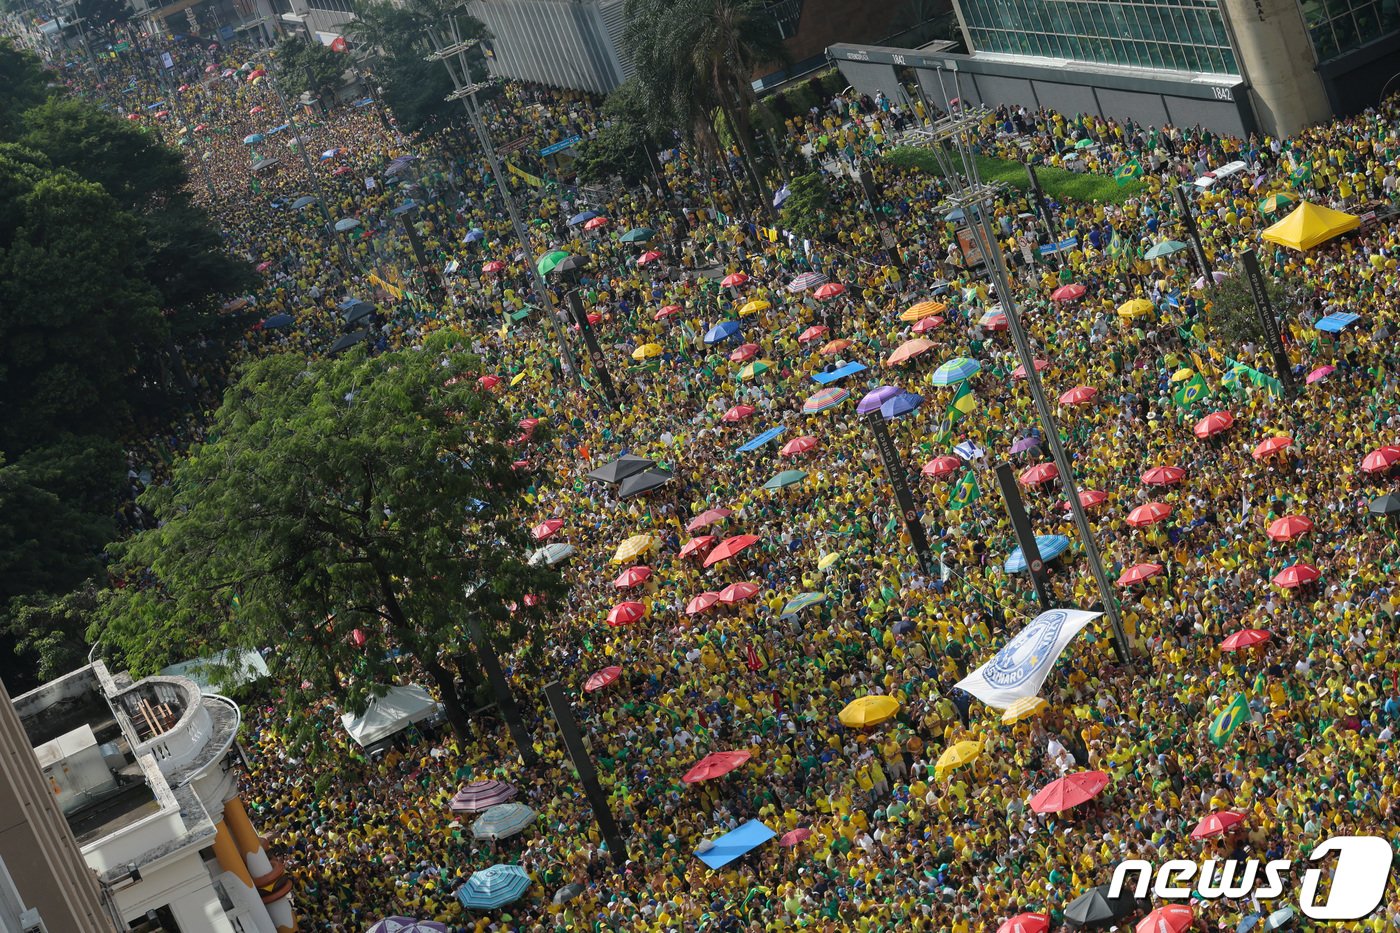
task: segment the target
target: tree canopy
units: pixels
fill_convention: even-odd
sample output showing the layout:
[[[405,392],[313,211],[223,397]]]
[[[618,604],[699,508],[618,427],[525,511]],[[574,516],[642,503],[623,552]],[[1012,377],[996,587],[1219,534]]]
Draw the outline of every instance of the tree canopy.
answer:
[[[404,651],[437,683],[454,729],[466,729],[465,709],[483,684],[465,630],[470,615],[498,636],[522,637],[527,623],[563,588],[555,571],[527,564],[528,534],[511,515],[528,480],[513,468],[515,426],[493,396],[477,388],[474,358],[460,351],[458,333],[445,331],[431,337],[424,348],[367,357],[362,352],[310,363],[289,354],[266,359],[249,367],[214,416],[210,439],[176,464],[172,484],[145,492],[140,502],[164,522],[120,545],[116,574],[121,583],[103,602],[92,635],[119,652],[135,673],[148,673],[181,656],[232,647],[273,648],[292,709],[308,708],[307,698],[330,696],[353,711],[405,675],[391,649]]]
[[[320,42],[310,42],[301,36],[292,36],[283,40],[276,49],[279,68],[277,77],[283,91],[296,96],[309,92],[316,97],[329,97],[339,89],[349,63],[345,54],[334,51]]]

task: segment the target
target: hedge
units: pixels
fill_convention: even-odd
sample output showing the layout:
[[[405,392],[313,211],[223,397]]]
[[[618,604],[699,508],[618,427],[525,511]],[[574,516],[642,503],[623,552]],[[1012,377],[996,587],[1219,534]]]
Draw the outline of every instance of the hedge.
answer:
[[[1052,199],[1091,202],[1120,203],[1140,193],[1143,185],[1135,179],[1121,186],[1113,178],[1091,173],[1074,173],[1061,168],[1038,165],[1036,172],[1042,188]],[[1000,182],[1021,190],[1029,189],[1029,180],[1023,164],[1017,161],[978,155],[976,160],[983,182]],[[895,147],[884,156],[890,164],[902,169],[916,169],[937,175],[942,173],[935,154],[925,149],[912,147]]]

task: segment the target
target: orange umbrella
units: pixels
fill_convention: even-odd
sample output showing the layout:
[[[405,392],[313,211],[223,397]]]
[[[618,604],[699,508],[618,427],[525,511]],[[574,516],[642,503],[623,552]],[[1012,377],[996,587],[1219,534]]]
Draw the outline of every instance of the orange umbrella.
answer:
[[[1231,428],[1235,422],[1234,416],[1226,411],[1219,411],[1207,415],[1195,424],[1193,431],[1199,439],[1207,439],[1223,432]]]
[[[618,679],[622,671],[621,666],[610,666],[597,671],[587,679],[583,688],[585,692],[595,692],[604,688]]]
[[[640,585],[652,576],[652,569],[644,565],[637,565],[624,570],[614,582],[615,589],[629,589]]]
[[[934,348],[934,344],[926,338],[919,337],[908,340],[889,355],[885,362],[887,366],[899,365],[924,353]]]
[[[1278,542],[1290,541],[1314,529],[1314,523],[1309,519],[1300,515],[1289,515],[1277,519],[1268,526],[1266,533],[1271,540]]]
[[[1021,482],[1027,485],[1039,485],[1055,480],[1059,476],[1057,464],[1051,462],[1034,465],[1023,471],[1020,477]]]
[[[704,561],[704,566],[708,567],[728,559],[736,555],[759,541],[758,537],[751,534],[742,534],[727,538],[711,551]]]
[[[711,753],[699,761],[681,777],[684,783],[691,784],[723,776],[733,771],[751,759],[751,753],[747,751],[728,751]]]
[[[635,623],[646,615],[646,607],[641,602],[627,601],[618,604],[610,612],[607,617],[607,623],[612,627]]]
[[[1170,516],[1173,510],[1171,506],[1164,503],[1154,502],[1149,502],[1132,510],[1127,518],[1128,523],[1136,527],[1145,527],[1159,522]]]
[[[1281,452],[1292,446],[1294,440],[1290,437],[1281,435],[1268,438],[1256,446],[1251,454],[1256,461],[1261,461],[1273,455]]]
[[[848,339],[843,338],[839,338],[829,342],[822,347],[819,352],[822,355],[834,355],[852,346],[853,342]]]
[[[761,590],[757,584],[749,582],[739,582],[725,587],[719,594],[719,601],[728,605],[733,605],[752,598]]]

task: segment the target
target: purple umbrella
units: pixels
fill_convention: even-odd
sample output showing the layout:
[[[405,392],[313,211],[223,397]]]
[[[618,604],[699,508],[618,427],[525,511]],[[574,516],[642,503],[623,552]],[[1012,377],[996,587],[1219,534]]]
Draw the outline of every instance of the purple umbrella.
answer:
[[[452,799],[449,806],[453,812],[464,813],[475,813],[483,811],[493,806],[515,800],[518,791],[512,784],[490,779],[475,781],[463,787]]]
[[[1033,437],[1023,437],[1014,442],[1010,449],[1010,453],[1017,454],[1039,447],[1040,443],[1038,439]]]
[[[442,923],[430,920],[422,921],[402,916],[392,916],[379,921],[369,928],[367,933],[448,933],[448,927]]]
[[[862,415],[879,410],[883,403],[902,394],[903,390],[896,386],[886,385],[877,388],[866,394],[858,405],[857,412]]]

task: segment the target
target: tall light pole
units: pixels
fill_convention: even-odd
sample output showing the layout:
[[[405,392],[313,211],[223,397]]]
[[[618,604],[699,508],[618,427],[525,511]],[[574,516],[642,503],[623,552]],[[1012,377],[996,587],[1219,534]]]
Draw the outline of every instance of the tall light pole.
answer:
[[[1114,637],[1115,650],[1120,661],[1131,664],[1130,648],[1111,584],[1108,579],[1087,515],[1080,501],[1072,463],[1067,454],[1035,364],[1034,355],[1020,317],[993,218],[993,207],[999,188],[981,182],[973,147],[975,134],[987,113],[979,109],[961,108],[926,130],[911,130],[907,137],[931,150],[940,163],[943,177],[951,182],[955,192],[945,203],[948,208],[960,207],[993,279],[1043,432],[1059,474],[1078,533]]]
[[[435,50],[426,60],[444,63],[454,84],[454,92],[445,99],[462,101],[488,162],[497,189],[504,203],[516,236],[524,252],[534,288],[552,327],[559,347],[562,366],[575,389],[582,391],[579,369],[565,335],[553,297],[536,263],[537,254],[530,233],[522,222],[504,177],[499,159],[481,115],[476,99],[477,92],[490,86],[491,82],[472,82],[469,54],[479,44],[477,39],[463,40],[456,16],[450,15],[428,32]]]

